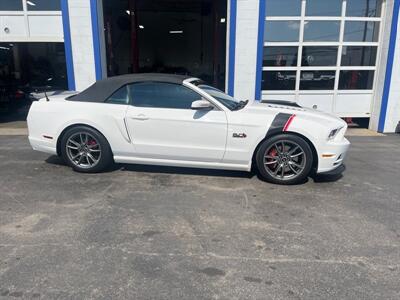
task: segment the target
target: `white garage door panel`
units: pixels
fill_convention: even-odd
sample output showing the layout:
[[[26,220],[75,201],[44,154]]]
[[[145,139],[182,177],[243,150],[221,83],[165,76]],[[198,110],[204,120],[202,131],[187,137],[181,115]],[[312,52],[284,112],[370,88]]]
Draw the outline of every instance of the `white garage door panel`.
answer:
[[[263,93],[262,98],[263,101],[268,100],[280,100],[294,102],[296,101],[296,96],[293,94],[264,94]]]
[[[25,24],[24,16],[0,16],[0,37],[6,39],[14,37],[23,37],[27,36],[27,34]]]
[[[45,36],[58,37],[63,37],[62,20],[62,16],[32,16],[34,15],[28,17],[29,27],[31,37],[41,37]]]
[[[339,114],[344,113],[351,113],[364,114],[368,116],[371,110],[371,105],[373,97],[373,94],[360,94],[350,93],[348,94],[338,94],[336,101],[335,109],[335,113]]]
[[[299,99],[298,103],[302,106],[315,109],[321,111],[325,112],[332,113],[334,95],[332,94],[301,94],[300,96],[299,94]]]

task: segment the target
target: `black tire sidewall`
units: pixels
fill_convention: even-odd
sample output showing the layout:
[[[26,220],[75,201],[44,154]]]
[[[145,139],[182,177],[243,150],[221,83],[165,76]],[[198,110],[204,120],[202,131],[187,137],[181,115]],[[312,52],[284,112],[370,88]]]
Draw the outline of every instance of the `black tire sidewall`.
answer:
[[[314,159],[312,150],[310,146],[307,141],[300,137],[296,135],[290,134],[281,134],[268,138],[264,141],[263,141],[258,150],[256,155],[256,159],[257,169],[261,178],[269,182],[277,184],[289,185],[298,184],[304,182],[309,175],[311,171],[313,164]],[[285,140],[292,141],[296,143],[301,146],[306,156],[306,165],[302,172],[296,177],[292,179],[288,180],[280,180],[271,176],[265,169],[264,164],[264,155],[267,149],[272,145],[281,140]]]
[[[81,125],[82,126],[75,126],[67,130],[62,136],[60,145],[61,147],[61,155],[65,162],[70,166],[77,172],[90,173],[94,173],[103,171],[108,168],[113,161],[113,157],[111,149],[109,144],[107,140],[101,133],[94,129],[90,127]],[[78,132],[85,132],[93,136],[99,142],[101,149],[101,156],[100,160],[97,165],[91,168],[81,168],[77,166],[70,160],[66,151],[66,144],[69,137]]]

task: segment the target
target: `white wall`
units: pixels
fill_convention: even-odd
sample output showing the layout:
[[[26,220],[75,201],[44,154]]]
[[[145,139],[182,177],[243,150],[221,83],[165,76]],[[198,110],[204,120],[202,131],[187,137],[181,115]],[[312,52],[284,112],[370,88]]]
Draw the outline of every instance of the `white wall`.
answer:
[[[382,24],[381,48],[377,63],[377,72],[374,97],[372,105],[370,123],[370,130],[378,131],[379,120],[380,116],[382,101],[383,92],[385,80],[386,68],[388,56],[389,43],[391,30],[393,7],[394,0],[387,0],[385,7],[385,13],[384,20]]]
[[[255,85],[257,65],[257,61],[259,10],[259,0],[237,0],[237,14],[236,37],[235,73],[234,88],[234,96],[239,99],[247,99],[251,100],[255,98]]]
[[[394,132],[397,125],[400,120],[400,36],[399,32],[397,32],[396,44],[392,74],[392,77],[388,102],[387,112],[386,117],[384,132]],[[398,31],[400,30],[400,22],[398,22]]]
[[[385,19],[383,24],[384,28],[383,29],[381,54],[379,58],[377,79],[371,117],[370,124],[370,129],[377,131],[378,129],[381,110],[383,93],[386,76],[386,69],[388,58],[389,43],[391,34],[392,18],[393,14],[394,0],[387,0],[385,10]],[[387,111],[384,132],[394,132],[398,122],[400,121],[400,60],[400,33],[397,34],[396,48],[392,73],[392,77]],[[400,30],[400,23],[397,29]]]
[[[89,0],[68,0],[68,4],[70,21],[70,26],[73,60],[76,90],[81,91],[96,81],[95,73],[95,68],[92,31],[91,22],[91,17],[90,4]]]

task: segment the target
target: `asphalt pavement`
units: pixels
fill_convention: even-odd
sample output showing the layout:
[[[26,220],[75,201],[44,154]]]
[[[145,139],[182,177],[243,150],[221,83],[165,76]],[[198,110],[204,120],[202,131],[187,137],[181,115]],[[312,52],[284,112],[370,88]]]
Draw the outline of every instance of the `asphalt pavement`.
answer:
[[[382,137],[351,137],[352,146],[346,163],[347,169],[342,178],[317,178],[296,186],[281,186],[268,184],[249,173],[177,168],[119,165],[107,173],[90,175],[77,173],[65,166],[59,158],[32,151],[25,136],[0,136],[0,298],[53,299],[400,299],[400,135]]]

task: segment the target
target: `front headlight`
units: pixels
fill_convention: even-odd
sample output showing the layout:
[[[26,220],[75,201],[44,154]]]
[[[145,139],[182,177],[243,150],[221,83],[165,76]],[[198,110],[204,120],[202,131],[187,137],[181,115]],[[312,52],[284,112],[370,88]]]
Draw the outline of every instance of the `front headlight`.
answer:
[[[333,140],[337,135],[343,127],[338,128],[334,129],[329,133],[328,140]]]

